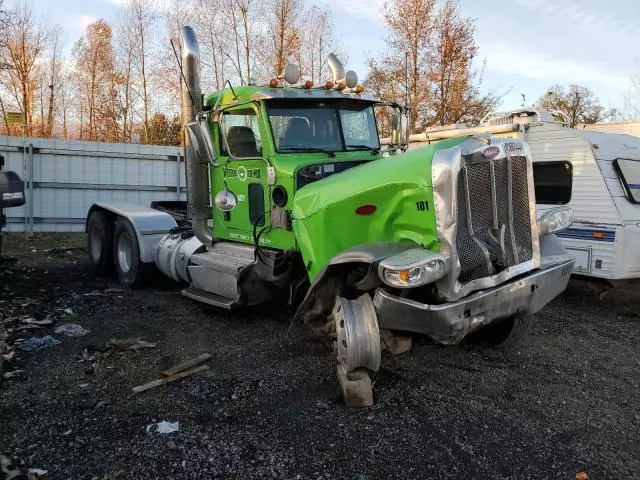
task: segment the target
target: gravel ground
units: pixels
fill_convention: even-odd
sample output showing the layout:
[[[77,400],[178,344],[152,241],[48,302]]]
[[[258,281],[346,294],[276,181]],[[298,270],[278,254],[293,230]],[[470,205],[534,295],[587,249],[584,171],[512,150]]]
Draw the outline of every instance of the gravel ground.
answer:
[[[80,236],[34,236],[11,236],[4,253],[15,257],[0,272],[0,319],[18,316],[55,319],[56,324],[39,330],[13,331],[9,340],[50,333],[63,343],[36,352],[17,351],[4,370],[23,369],[22,373],[3,381],[0,392],[0,453],[13,457],[24,468],[45,468],[49,479],[205,479],[212,478],[355,479],[470,478],[487,479],[573,479],[581,471],[593,479],[640,479],[640,348],[638,316],[601,303],[594,294],[582,299],[575,291],[542,310],[526,343],[507,353],[467,344],[444,348],[416,336],[413,352],[397,357],[385,356],[374,383],[375,406],[363,410],[343,407],[337,390],[330,342],[298,324],[287,334],[290,315],[274,306],[227,312],[201,306],[181,296],[174,285],[160,281],[139,291],[118,291],[114,282],[91,274]],[[130,388],[156,378],[163,369],[204,352],[211,352],[210,371],[136,395]],[[102,360],[94,371],[80,359],[85,346],[101,347],[111,338],[139,338],[158,343],[157,348],[114,353]],[[55,327],[72,321],[91,331],[84,337],[68,337],[52,333]],[[180,422],[180,431],[170,434],[146,433],[146,426],[163,420]]]

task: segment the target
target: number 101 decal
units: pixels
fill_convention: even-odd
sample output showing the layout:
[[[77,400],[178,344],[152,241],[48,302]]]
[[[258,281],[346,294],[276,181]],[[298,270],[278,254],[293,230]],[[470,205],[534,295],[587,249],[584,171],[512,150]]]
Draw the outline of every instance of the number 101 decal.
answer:
[[[418,211],[427,211],[429,210],[429,206],[427,201],[420,201],[416,202],[416,207]]]

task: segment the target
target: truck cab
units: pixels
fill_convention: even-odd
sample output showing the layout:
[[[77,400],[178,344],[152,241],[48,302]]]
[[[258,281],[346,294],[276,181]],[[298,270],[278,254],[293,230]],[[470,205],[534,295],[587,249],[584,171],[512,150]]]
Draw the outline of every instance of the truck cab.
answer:
[[[212,166],[210,184],[213,192],[224,192],[217,200],[235,202],[233,210],[212,207],[213,228],[218,239],[254,244],[256,232],[262,232],[259,238],[259,245],[282,250],[291,250],[297,247],[292,220],[293,200],[297,191],[307,185],[353,167],[383,158],[374,108],[382,102],[367,94],[348,91],[341,92],[323,85],[315,88],[280,86],[273,87],[255,86],[243,86],[212,93],[204,102],[208,125],[212,132],[217,166]]]

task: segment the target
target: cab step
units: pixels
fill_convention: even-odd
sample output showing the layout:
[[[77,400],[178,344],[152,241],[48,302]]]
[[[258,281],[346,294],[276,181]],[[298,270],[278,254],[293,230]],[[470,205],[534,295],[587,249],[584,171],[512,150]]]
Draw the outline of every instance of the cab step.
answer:
[[[194,287],[189,287],[181,291],[181,294],[189,298],[209,305],[228,310],[233,309],[238,303],[237,299],[230,298],[200,290]]]
[[[192,285],[186,291],[193,289],[197,292],[201,292],[217,296],[208,303],[215,305],[222,299],[226,299],[233,303],[240,301],[240,292],[238,286],[238,278],[241,270],[247,267],[255,262],[254,246],[227,242],[218,242],[205,252],[192,255],[189,262],[188,270]]]

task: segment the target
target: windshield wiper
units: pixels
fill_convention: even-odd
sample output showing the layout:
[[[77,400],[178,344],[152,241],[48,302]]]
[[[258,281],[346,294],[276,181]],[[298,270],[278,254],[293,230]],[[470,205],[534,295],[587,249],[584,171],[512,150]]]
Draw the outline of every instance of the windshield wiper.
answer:
[[[364,149],[368,150],[374,155],[379,153],[379,149],[372,147],[368,145],[360,144],[350,144],[346,145],[346,148],[360,149]]]
[[[335,157],[335,152],[319,148],[311,147],[305,147],[299,146],[301,147],[288,147],[280,148],[280,151],[295,151],[314,152],[318,152],[325,153],[330,157]]]

